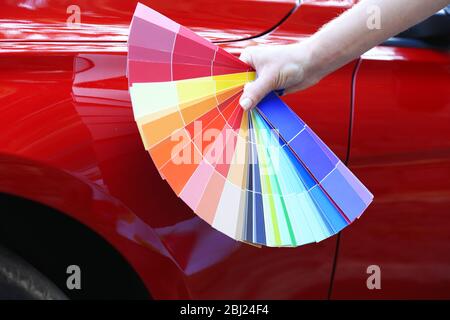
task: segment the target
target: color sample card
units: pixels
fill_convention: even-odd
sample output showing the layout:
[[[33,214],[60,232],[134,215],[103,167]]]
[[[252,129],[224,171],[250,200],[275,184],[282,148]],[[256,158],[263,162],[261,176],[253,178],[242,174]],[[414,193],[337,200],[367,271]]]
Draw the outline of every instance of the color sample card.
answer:
[[[273,92],[266,96],[253,110],[244,111],[238,103],[245,84],[256,79],[255,71],[236,57],[184,27],[142,4],[138,4],[131,23],[128,45],[127,74],[134,115],[144,144],[162,177],[179,197],[200,217],[216,229],[236,240],[254,244],[274,247],[295,246],[321,241],[335,234],[358,218],[373,200],[373,196],[309,127]]]

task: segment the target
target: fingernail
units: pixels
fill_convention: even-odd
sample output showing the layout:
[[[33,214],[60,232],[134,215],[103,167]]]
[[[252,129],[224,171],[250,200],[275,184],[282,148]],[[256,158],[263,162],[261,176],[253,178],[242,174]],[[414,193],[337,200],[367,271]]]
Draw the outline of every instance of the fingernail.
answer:
[[[245,110],[247,110],[251,108],[252,104],[252,100],[250,98],[246,97],[242,99],[241,98],[240,103],[241,107]]]

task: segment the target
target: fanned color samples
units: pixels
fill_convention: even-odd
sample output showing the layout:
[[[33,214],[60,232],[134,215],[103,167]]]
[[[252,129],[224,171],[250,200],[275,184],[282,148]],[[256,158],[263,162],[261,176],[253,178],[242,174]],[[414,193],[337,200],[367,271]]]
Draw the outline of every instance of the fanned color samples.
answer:
[[[296,246],[320,241],[337,233],[360,216],[374,198],[364,186],[305,123],[274,93],[270,93],[252,110],[245,113],[239,105],[239,98],[246,83],[255,79],[255,72],[245,63],[191,31],[146,6],[138,4],[131,24],[128,45],[128,77],[134,115],[145,147],[149,152],[162,178],[166,180],[176,194],[201,218],[218,230],[237,240],[265,246]]]

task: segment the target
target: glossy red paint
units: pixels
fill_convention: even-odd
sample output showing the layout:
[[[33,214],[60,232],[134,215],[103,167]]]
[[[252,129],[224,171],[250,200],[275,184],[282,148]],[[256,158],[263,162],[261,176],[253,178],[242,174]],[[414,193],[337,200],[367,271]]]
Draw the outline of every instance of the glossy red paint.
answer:
[[[261,249],[238,243],[219,233],[194,215],[176,196],[158,174],[142,145],[132,114],[125,75],[125,53],[91,53],[47,55],[11,53],[1,55],[0,85],[3,89],[1,100],[1,180],[0,191],[14,194],[44,203],[74,217],[102,235],[119,250],[140,274],[155,298],[326,298],[335,245],[335,237],[319,244],[293,249]],[[315,109],[316,105],[303,104],[304,109]],[[259,271],[249,275],[250,269]]]
[[[4,18],[0,18],[0,41],[108,41],[127,41],[129,24],[137,3],[140,2],[155,9],[181,24],[187,26],[204,35],[208,35],[216,40],[235,40],[255,36],[264,32],[274,26],[293,10],[297,4],[295,0],[231,0],[221,1],[199,0],[192,1],[180,0],[145,0],[135,1],[113,0],[94,1],[88,0],[58,0],[30,1],[12,0],[2,4],[2,14]]]
[[[356,88],[354,122],[349,166],[375,195],[374,203],[354,226],[343,231],[341,241],[333,294],[332,298],[379,298],[383,299],[398,298],[450,298],[450,185],[448,181],[450,170],[450,58],[449,52],[427,49],[378,47],[363,55],[362,62],[356,77]],[[366,284],[368,265],[378,265],[381,270],[382,290],[368,290]]]
[[[1,191],[36,200],[72,216],[99,233],[121,252],[137,271],[155,298],[327,298],[336,238],[332,238],[318,244],[292,249],[257,248],[236,242],[219,233],[195,216],[173,193],[165,182],[161,180],[142,144],[132,115],[125,76],[125,43],[85,42],[33,42],[24,41],[2,43],[0,84],[3,89],[0,106],[2,134],[0,138],[2,177]],[[296,109],[341,157],[345,156],[350,108],[350,87],[353,65],[349,65],[331,76],[318,87],[286,98]],[[224,46],[236,53],[249,42],[235,42]],[[290,37],[278,38],[282,42],[292,41],[297,31],[293,27]],[[314,116],[317,110],[326,110],[329,116],[323,117]],[[254,2],[257,8],[262,3]]]
[[[131,263],[155,298],[268,298],[327,298],[336,246],[336,237],[315,244],[293,249],[257,248],[234,241],[216,231],[194,215],[160,178],[141,142],[132,114],[125,75],[126,47],[126,30],[134,6],[123,1],[83,2],[93,13],[86,29],[66,32],[57,27],[68,17],[60,7],[68,2],[52,0],[34,12],[19,9],[13,0],[5,9],[10,18],[33,22],[27,32],[4,36],[0,45],[0,191],[39,201],[79,220],[105,238]],[[360,220],[343,234],[333,297],[376,297],[377,293],[369,292],[365,286],[366,272],[359,266],[368,264],[371,257],[379,257],[372,264],[387,265],[386,275],[393,279],[386,297],[412,294],[397,286],[395,267],[398,260],[403,268],[406,262],[418,263],[413,272],[427,270],[427,261],[440,270],[447,268],[444,226],[448,225],[444,212],[449,209],[448,190],[438,178],[448,172],[448,139],[427,144],[422,135],[414,135],[407,143],[399,133],[413,133],[426,117],[448,137],[445,125],[449,105],[447,96],[437,94],[445,83],[448,57],[430,50],[418,51],[411,49],[382,48],[365,56],[357,74],[351,165],[357,175],[375,193],[375,203]],[[268,29],[295,5],[292,1],[235,0],[218,2],[194,1],[143,1],[214,40],[235,39],[259,34]],[[356,66],[354,62],[334,73],[312,88],[284,98],[339,156],[345,161],[348,147],[352,100],[352,76]],[[223,44],[226,49],[238,55],[244,46],[262,43],[289,43],[306,37],[356,1],[306,1],[276,30],[262,37]],[[425,83],[431,110],[423,111],[421,98],[413,92],[424,92],[409,75],[411,71],[428,78],[436,73],[436,80]],[[450,288],[441,270],[442,284],[437,284],[438,274],[427,284],[427,288],[443,295]],[[438,225],[432,216],[428,216],[426,232],[421,229],[421,214],[429,210],[439,212]],[[419,236],[412,248],[429,252],[428,260],[421,261],[409,246],[416,232]],[[389,111],[393,113],[380,130],[375,121]],[[439,246],[430,234],[434,227],[438,235]],[[197,15],[185,15],[193,8],[200,8]],[[409,175],[410,169],[430,173]],[[368,238],[367,233],[384,239],[375,241]],[[410,99],[399,95],[403,90],[411,94]],[[406,250],[405,259],[394,250]],[[400,249],[394,249],[391,240],[396,240]],[[435,138],[436,132],[430,131],[427,138]],[[402,279],[413,281],[407,273]],[[372,254],[364,248],[372,248],[376,254]],[[399,184],[388,180],[392,175]],[[392,233],[385,235],[388,224]],[[2,26],[11,22],[0,20]],[[437,254],[430,251],[436,246]],[[42,38],[30,37],[34,33]]]

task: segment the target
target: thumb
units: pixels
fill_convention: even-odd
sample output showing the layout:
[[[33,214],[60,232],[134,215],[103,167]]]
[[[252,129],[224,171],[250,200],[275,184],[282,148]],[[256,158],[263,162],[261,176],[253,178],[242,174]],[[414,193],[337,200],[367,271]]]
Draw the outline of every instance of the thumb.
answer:
[[[267,76],[264,73],[254,81],[246,84],[244,88],[243,93],[239,101],[240,105],[244,110],[248,110],[256,106],[268,93],[274,89],[274,82],[271,77]]]
[[[240,60],[249,65],[253,68],[254,68],[253,60],[252,47],[246,47],[242,52],[239,58]]]

